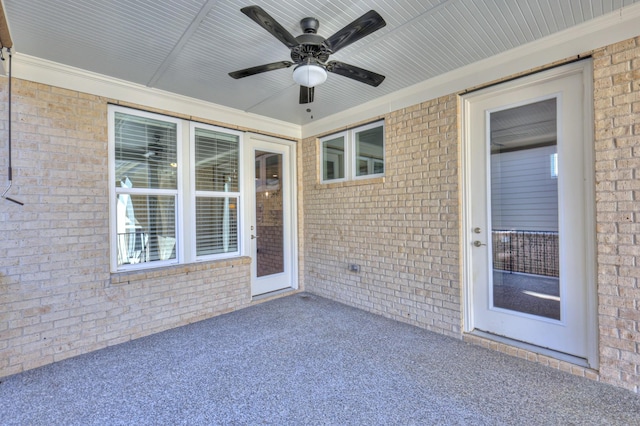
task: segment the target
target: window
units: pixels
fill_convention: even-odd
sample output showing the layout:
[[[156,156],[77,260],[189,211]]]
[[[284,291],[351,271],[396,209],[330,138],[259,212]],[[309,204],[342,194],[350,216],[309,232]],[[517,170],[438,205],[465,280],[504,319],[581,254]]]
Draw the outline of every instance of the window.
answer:
[[[239,177],[241,133],[186,121],[180,119],[113,106],[109,107],[109,144],[112,203],[111,208],[111,262],[113,271],[148,268],[239,255],[239,207],[241,198]]]
[[[240,195],[238,174],[239,168],[239,135],[217,131],[212,128],[200,128],[192,123],[192,132],[194,139],[195,207],[196,257],[201,258],[205,256],[213,257],[220,254],[233,253],[238,254],[238,204]]]
[[[178,136],[180,125],[177,121],[158,120],[148,115],[135,116],[115,111],[114,116],[115,191],[116,195],[115,236],[117,266],[151,262],[168,263],[176,258],[175,244],[177,239],[177,212],[178,178],[176,170],[178,159]]]
[[[345,146],[346,132],[336,137],[331,137],[330,139],[322,141],[323,171],[323,181],[334,180],[345,180]]]
[[[356,161],[356,177],[375,175],[380,175],[384,173],[384,131],[383,127],[379,122],[372,125],[366,126],[362,128],[353,130],[353,135],[355,147]]]
[[[384,122],[375,122],[352,130],[324,137],[320,140],[321,146],[321,162],[322,166],[321,177],[322,182],[332,182],[373,177],[384,175]]]
[[[558,157],[557,153],[554,153],[550,155],[551,165],[551,177],[553,178],[557,178],[558,176]]]

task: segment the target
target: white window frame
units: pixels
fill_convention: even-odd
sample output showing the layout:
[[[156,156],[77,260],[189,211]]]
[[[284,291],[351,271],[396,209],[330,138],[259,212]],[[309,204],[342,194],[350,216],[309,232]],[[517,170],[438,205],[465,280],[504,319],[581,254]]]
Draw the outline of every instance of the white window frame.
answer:
[[[384,120],[380,120],[348,130],[328,135],[319,139],[320,143],[320,182],[324,184],[340,182],[375,178],[384,176],[386,171],[386,149],[385,126]],[[358,157],[356,154],[356,136],[358,133],[378,127],[382,127],[383,141],[383,156],[382,161],[385,172],[379,173],[375,173],[359,176],[357,175],[358,167]],[[325,156],[324,142],[335,139],[340,138],[341,136],[344,140],[344,167],[345,173],[344,178],[332,179],[324,179]]]
[[[197,123],[187,120],[169,116],[115,105],[108,105],[108,151],[109,173],[109,214],[110,268],[112,273],[140,270],[147,270],[174,265],[243,256],[242,236],[244,232],[242,196],[244,189],[242,178],[243,159],[242,158],[244,133],[224,128]],[[232,252],[196,257],[195,210],[196,193],[195,188],[195,128],[209,129],[239,136],[239,181],[238,192],[220,193],[238,198],[237,212],[238,216],[238,249]],[[115,159],[115,112],[124,114],[157,120],[176,124],[177,174],[177,190],[129,188],[119,188],[114,184],[116,180]],[[118,265],[117,240],[117,194],[144,195],[172,195],[176,197],[175,221],[176,227],[176,259]]]
[[[352,129],[350,132],[350,146],[352,151],[351,154],[351,167],[352,179],[355,180],[369,179],[377,177],[381,177],[385,175],[385,172],[381,173],[375,173],[359,176],[357,175],[359,158],[356,154],[356,134],[375,128],[382,127],[383,143],[382,149],[383,159],[382,157],[384,171],[386,168],[385,154],[386,148],[385,131],[384,120],[378,121]]]
[[[320,177],[322,183],[342,182],[348,180],[350,175],[349,167],[351,154],[348,143],[349,135],[348,131],[342,131],[344,132],[335,133],[320,139],[320,160],[321,164]],[[329,179],[325,180],[324,178],[325,156],[325,151],[324,146],[325,142],[343,137],[344,146],[343,144],[344,152],[343,151],[344,170],[344,177],[342,178]]]
[[[191,244],[191,249],[195,261],[203,261],[221,259],[240,256],[242,252],[242,234],[241,230],[242,206],[242,202],[243,174],[239,172],[243,165],[242,132],[227,129],[216,126],[199,123],[191,122],[190,129],[190,164],[193,165],[190,169],[191,214],[190,215],[191,219],[188,233],[193,236]],[[197,191],[195,174],[196,170],[195,163],[195,144],[196,129],[203,129],[238,136],[238,191],[231,192],[209,191]],[[233,198],[237,199],[237,215],[236,219],[237,225],[237,251],[208,255],[197,256],[196,219],[196,197],[217,198]]]

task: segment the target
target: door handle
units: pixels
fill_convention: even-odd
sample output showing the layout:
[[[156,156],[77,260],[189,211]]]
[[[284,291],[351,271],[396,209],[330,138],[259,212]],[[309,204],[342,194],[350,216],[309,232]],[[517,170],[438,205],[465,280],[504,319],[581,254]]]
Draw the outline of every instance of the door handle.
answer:
[[[487,245],[478,240],[474,240],[476,241],[473,241],[473,245],[476,247],[486,246]]]
[[[257,239],[258,237],[259,236],[251,235],[251,239],[254,240],[252,239]]]

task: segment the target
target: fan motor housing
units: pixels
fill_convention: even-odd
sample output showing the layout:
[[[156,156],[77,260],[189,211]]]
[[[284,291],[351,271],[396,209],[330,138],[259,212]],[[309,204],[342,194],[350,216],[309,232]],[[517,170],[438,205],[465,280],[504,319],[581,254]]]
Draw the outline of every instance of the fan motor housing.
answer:
[[[330,53],[324,44],[325,38],[314,33],[306,33],[295,37],[299,44],[299,45],[291,49],[291,58],[295,63],[299,63],[308,58],[314,58],[323,63],[328,60]],[[308,19],[316,19],[314,18],[305,18]]]

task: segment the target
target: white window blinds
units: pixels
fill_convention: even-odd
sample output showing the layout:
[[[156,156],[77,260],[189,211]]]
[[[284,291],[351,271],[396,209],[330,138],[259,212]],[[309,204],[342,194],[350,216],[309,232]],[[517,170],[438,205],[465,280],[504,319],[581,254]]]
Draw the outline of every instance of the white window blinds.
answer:
[[[120,180],[127,176],[135,188],[164,189],[177,189],[177,147],[176,124],[148,118],[134,116],[116,112],[115,117],[115,144],[116,178]]]
[[[238,173],[239,167],[239,136],[203,128],[196,127],[194,133],[195,155],[195,180],[196,192],[195,196],[196,212],[196,253],[197,257],[210,256],[239,251],[238,240],[238,217],[239,185]]]

